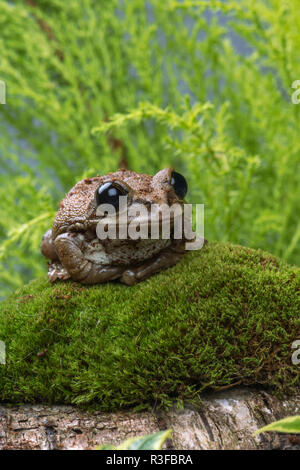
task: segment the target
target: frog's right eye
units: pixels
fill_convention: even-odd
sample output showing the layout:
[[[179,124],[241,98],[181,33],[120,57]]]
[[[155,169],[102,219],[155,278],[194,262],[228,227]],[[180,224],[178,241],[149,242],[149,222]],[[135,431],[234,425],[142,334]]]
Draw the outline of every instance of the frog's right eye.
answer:
[[[98,187],[95,193],[95,199],[97,206],[104,204],[112,204],[117,211],[119,208],[119,196],[127,196],[128,190],[118,183],[114,182],[106,182]]]

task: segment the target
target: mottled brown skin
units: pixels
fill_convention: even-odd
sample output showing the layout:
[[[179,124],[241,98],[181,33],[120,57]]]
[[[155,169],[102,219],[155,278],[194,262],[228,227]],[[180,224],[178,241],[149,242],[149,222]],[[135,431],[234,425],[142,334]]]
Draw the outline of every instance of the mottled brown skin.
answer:
[[[142,203],[150,209],[151,204],[165,204],[184,203],[177,196],[170,182],[172,169],[168,168],[159,172],[154,176],[140,174],[127,170],[122,170],[99,177],[85,179],[77,183],[66,195],[60,204],[52,229],[45,233],[41,246],[41,253],[50,260],[48,275],[50,282],[71,278],[84,284],[94,284],[116,279],[128,285],[132,285],[150,276],[154,273],[175,264],[180,260],[184,253],[185,240],[173,240],[171,236],[170,240],[133,240],[129,238],[125,240],[100,240],[96,234],[96,228],[99,218],[96,214],[97,206],[95,200],[95,190],[103,183],[109,181],[119,182],[126,186],[129,191],[128,199],[129,204]]]

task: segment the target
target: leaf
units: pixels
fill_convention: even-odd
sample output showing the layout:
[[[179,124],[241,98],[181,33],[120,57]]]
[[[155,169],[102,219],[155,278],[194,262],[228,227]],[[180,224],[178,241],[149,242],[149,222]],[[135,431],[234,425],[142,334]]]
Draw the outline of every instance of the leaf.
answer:
[[[103,445],[96,448],[98,449],[95,450],[116,450],[117,448],[112,445],[106,444]]]
[[[97,448],[97,450],[160,450],[164,442],[171,436],[172,430],[171,429],[162,431],[152,434],[146,436],[129,438],[121,444],[119,446],[115,447],[111,445],[104,445]]]
[[[300,415],[296,416],[290,417],[288,417],[278,421],[272,423],[258,430],[253,434],[256,435],[262,432],[269,431],[274,431],[286,433],[300,433]]]

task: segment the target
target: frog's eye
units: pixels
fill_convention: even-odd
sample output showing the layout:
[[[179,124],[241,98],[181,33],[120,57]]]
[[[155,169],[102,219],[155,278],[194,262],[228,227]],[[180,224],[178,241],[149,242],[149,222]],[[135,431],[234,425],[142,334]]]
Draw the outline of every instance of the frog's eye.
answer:
[[[188,187],[185,178],[180,174],[174,171],[172,171],[171,175],[171,179],[170,183],[173,187],[176,194],[180,199],[184,198],[187,192]]]
[[[95,193],[95,199],[97,206],[104,204],[110,204],[114,206],[117,211],[119,207],[119,196],[127,196],[128,192],[124,187],[119,184],[115,182],[106,182],[98,187]]]

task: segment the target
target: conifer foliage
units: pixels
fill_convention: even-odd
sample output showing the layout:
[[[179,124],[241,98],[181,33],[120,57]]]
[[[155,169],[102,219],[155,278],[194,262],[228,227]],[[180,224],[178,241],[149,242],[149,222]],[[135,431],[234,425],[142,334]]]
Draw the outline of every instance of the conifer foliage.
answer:
[[[0,2],[0,80],[6,84],[6,104],[0,104],[1,125],[0,146],[0,255],[2,267],[0,274],[1,296],[5,295],[28,280],[46,272],[45,262],[39,253],[39,245],[43,232],[50,227],[59,201],[70,187],[83,177],[114,170],[126,164],[132,170],[153,173],[165,166],[172,166],[184,174],[189,182],[189,202],[206,204],[205,230],[207,239],[228,241],[266,250],[292,263],[300,264],[299,130],[300,124],[300,105],[292,103],[293,83],[300,78],[300,20],[297,3],[292,0],[249,1],[127,0],[15,0]]]

